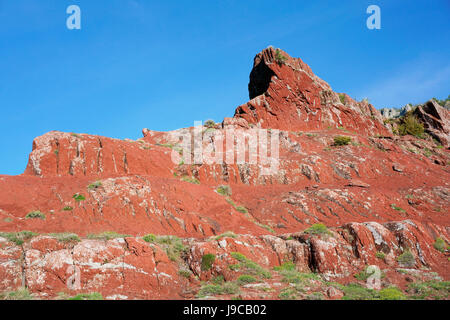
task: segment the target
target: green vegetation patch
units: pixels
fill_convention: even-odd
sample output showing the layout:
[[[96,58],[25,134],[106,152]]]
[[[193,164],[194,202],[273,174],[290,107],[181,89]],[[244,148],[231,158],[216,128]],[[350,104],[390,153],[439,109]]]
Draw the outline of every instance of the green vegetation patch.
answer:
[[[231,294],[235,294],[239,292],[239,287],[236,283],[232,282],[227,282],[222,285],[218,284],[206,284],[202,286],[197,295],[198,298],[202,298],[207,296],[226,295]]]
[[[347,136],[335,136],[334,139],[334,146],[340,146],[349,145],[351,143],[352,139],[351,137]]]
[[[187,251],[187,247],[183,245],[182,240],[176,236],[170,236],[172,235],[164,236],[158,236],[151,234],[149,234],[145,236],[144,235],[143,240],[147,242],[157,244],[164,249],[167,255],[171,261],[178,261],[183,253]]]
[[[447,246],[446,242],[442,238],[438,237],[433,245],[435,249],[441,252],[444,252],[446,250]]]
[[[237,236],[234,232],[228,231],[224,233],[215,237],[215,240],[219,240],[225,237],[233,238],[237,238]]]
[[[245,274],[238,277],[237,282],[239,285],[243,285],[257,282],[258,281],[254,276]]]
[[[411,114],[408,114],[400,120],[400,124],[398,126],[398,131],[397,129],[398,134],[403,136],[406,135],[410,135],[414,136],[418,138],[423,138],[424,136],[424,127],[415,116]]]
[[[415,263],[415,259],[414,256],[409,249],[407,249],[397,258],[397,262],[398,261],[400,265],[407,267],[414,267]]]
[[[287,57],[283,55],[279,49],[276,49],[275,56],[275,60],[277,64],[281,66],[283,64],[285,64],[288,59]]]
[[[73,233],[52,233],[48,235],[55,238],[59,241],[62,242],[79,242],[81,241],[78,235]]]
[[[216,257],[214,254],[206,254],[202,256],[201,266],[201,270],[203,271],[207,271],[211,269],[213,264],[214,264]]]
[[[73,200],[74,198],[76,202],[80,202],[86,200],[85,196],[81,194],[77,193],[73,195]]]
[[[70,300],[103,300],[103,296],[99,293],[97,292],[93,292],[95,293],[87,293],[79,294],[73,297],[67,299]]]
[[[86,237],[89,239],[102,240],[112,240],[118,238],[125,238],[130,237],[130,235],[120,234],[116,232],[112,231],[107,231],[97,234],[90,234]]]
[[[305,233],[313,235],[327,235],[331,236],[332,234],[324,224],[318,223],[320,224],[315,224],[303,231]]]
[[[20,246],[21,245],[27,240],[28,240],[37,235],[37,234],[30,231],[23,231],[19,232],[13,233],[8,233],[0,232],[0,236],[7,239],[9,241],[15,243],[15,244]]]
[[[231,255],[234,259],[236,259],[239,263],[235,265],[230,265],[229,268],[235,271],[243,271],[247,274],[268,279],[272,278],[271,277],[271,272],[261,266],[255,262],[249,259],[244,255],[242,253],[236,252],[232,252]],[[230,267],[233,266],[235,267]]]
[[[412,299],[417,299],[421,300],[426,299],[430,299],[441,300],[450,298],[450,281],[428,281],[424,282],[419,282],[409,283],[407,291],[410,294]]]
[[[90,190],[92,190],[100,188],[102,186],[102,182],[100,181],[96,181],[96,182],[89,184],[87,188]]]
[[[39,211],[31,211],[33,212],[29,212],[25,217],[25,219],[40,219],[45,220],[46,218],[45,214]]]
[[[184,176],[181,179],[182,181],[187,182],[194,184],[200,184],[200,181],[194,177]]]
[[[220,186],[216,189],[217,193],[218,193],[224,196],[231,196],[232,192],[231,187],[227,185],[222,185]]]
[[[32,300],[33,298],[29,291],[25,288],[22,288],[15,291],[11,291],[3,293],[0,293],[0,300]]]

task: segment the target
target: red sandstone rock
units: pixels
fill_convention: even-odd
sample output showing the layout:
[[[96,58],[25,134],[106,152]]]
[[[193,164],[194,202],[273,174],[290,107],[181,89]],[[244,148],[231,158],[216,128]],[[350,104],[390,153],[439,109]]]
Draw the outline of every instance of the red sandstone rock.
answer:
[[[450,190],[449,151],[437,148],[432,142],[411,137],[395,137],[383,126],[379,112],[366,102],[356,102],[347,95],[335,93],[300,60],[289,57],[282,64],[275,61],[276,51],[270,47],[256,56],[249,87],[251,101],[239,107],[233,118],[227,118],[212,130],[203,127],[204,145],[215,139],[210,133],[234,129],[249,133],[255,127],[280,129],[279,169],[271,175],[262,175],[260,163],[192,164],[172,161],[173,154],[179,154],[179,133],[193,133],[193,127],[167,132],[143,130],[143,138],[136,141],[113,139],[89,135],[51,132],[35,139],[27,168],[21,176],[0,176],[0,233],[27,230],[43,234],[19,247],[0,237],[0,291],[14,290],[23,284],[42,298],[51,298],[61,291],[71,294],[99,291],[109,299],[135,299],[194,298],[200,282],[222,275],[226,281],[235,281],[241,272],[231,270],[228,265],[237,263],[231,252],[239,252],[273,274],[273,279],[257,285],[277,285],[282,279],[271,268],[292,261],[300,272],[317,272],[325,279],[336,279],[342,282],[354,281],[354,274],[371,264],[384,268],[390,282],[401,285],[408,281],[398,276],[398,256],[409,248],[415,259],[414,271],[426,267],[448,280],[448,256],[432,247],[437,237],[448,242]],[[184,237],[188,250],[179,261],[172,261],[161,246],[144,242],[140,237],[149,233]],[[83,239],[80,243],[61,243],[46,233],[73,232],[85,239],[88,234],[112,231],[131,236],[107,241]],[[429,132],[444,132],[448,125],[447,113],[433,111],[433,107],[419,109]],[[330,236],[312,236],[301,231],[316,223],[323,223],[332,230]],[[330,147],[336,135],[351,136],[352,144],[341,147]],[[82,276],[81,289],[68,289],[67,284],[78,270]],[[201,270],[202,258],[207,253],[216,255],[211,270]],[[26,215],[35,209],[45,214],[45,219],[27,219]],[[229,197],[215,191],[219,185],[227,185],[233,190]],[[341,297],[341,293],[323,287],[323,294],[332,299]],[[235,232],[236,237],[213,238],[227,231]],[[190,270],[193,274],[186,278],[179,275],[179,270]],[[255,298],[249,287],[244,296]],[[386,257],[382,260],[376,257],[379,251]],[[84,196],[77,200],[75,194]]]

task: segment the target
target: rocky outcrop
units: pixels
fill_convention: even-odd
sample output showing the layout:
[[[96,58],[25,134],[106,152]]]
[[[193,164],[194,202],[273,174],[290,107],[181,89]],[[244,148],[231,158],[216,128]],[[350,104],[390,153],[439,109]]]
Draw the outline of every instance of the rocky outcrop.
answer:
[[[312,130],[318,130],[330,127],[343,127],[363,133],[390,135],[383,125],[381,115],[375,108],[366,101],[358,102],[347,95],[335,93],[327,83],[315,75],[307,64],[298,58],[293,58],[283,51],[270,47],[255,56],[253,69],[250,75],[249,92],[251,100],[237,108],[234,117],[245,119],[249,124],[264,128],[271,128],[291,131]]]
[[[413,106],[410,104],[408,104],[406,105],[400,109],[392,108],[384,108],[380,109],[380,112],[383,118],[386,119],[391,119],[401,117],[405,115],[408,112],[412,110],[413,110]]]
[[[98,292],[108,299],[180,299],[198,292],[200,284],[198,280],[209,281],[219,277],[230,283],[237,280],[245,272],[245,266],[230,268],[243,262],[241,256],[252,263],[252,270],[263,274],[267,285],[279,293],[288,283],[279,288],[271,281],[279,276],[273,268],[288,262],[293,263],[300,273],[318,273],[323,281],[347,281],[370,265],[378,266],[384,273],[391,272],[397,275],[389,278],[390,284],[401,285],[406,281],[398,271],[403,267],[397,258],[408,249],[412,254],[412,264],[408,268],[439,270],[443,277],[448,278],[448,260],[440,252],[429,245],[436,233],[445,239],[449,239],[446,230],[430,224],[425,226],[415,221],[407,220],[398,222],[391,222],[383,225],[375,222],[353,223],[317,235],[300,232],[278,236],[270,235],[257,236],[225,234],[221,237],[202,240],[185,239],[185,253],[178,259],[169,258],[168,252],[159,243],[148,243],[141,239],[130,237],[107,240],[83,240],[79,242],[61,242],[52,236],[38,236],[20,246],[15,245],[0,237],[0,272],[3,276],[0,285],[0,291],[14,290],[25,284],[30,292],[41,298],[55,298],[62,292],[69,296],[82,292]],[[214,257],[210,265],[205,267],[204,258],[207,254]],[[325,293],[331,289],[322,284],[321,290]]]
[[[273,267],[292,261],[297,272],[308,273],[311,282],[301,295],[304,299],[317,297],[340,298],[345,293],[325,282],[334,279],[343,283],[355,281],[354,274],[363,271],[367,265],[376,265],[386,271],[385,285],[395,284],[405,287],[405,277],[398,272],[398,257],[407,250],[413,257],[408,267],[416,273],[438,273],[439,278],[448,280],[448,244],[450,189],[450,153],[430,139],[426,140],[410,136],[393,136],[383,124],[380,113],[365,101],[357,102],[347,95],[336,93],[301,60],[292,58],[283,51],[267,48],[255,57],[249,85],[250,101],[236,109],[235,117],[224,119],[222,123],[163,132],[144,129],[142,138],[137,140],[120,140],[85,134],[50,132],[35,139],[25,173],[18,176],[0,176],[0,287],[0,293],[24,286],[41,298],[54,298],[59,291],[71,294],[99,291],[108,299],[194,299],[204,281],[212,281],[218,277],[234,284],[244,271],[261,273],[267,277],[257,278],[262,283],[250,283],[241,286],[242,298],[261,298],[277,298],[292,289]],[[248,139],[262,127],[269,137],[278,137],[279,151],[269,156],[277,159],[277,170],[264,173],[260,154],[256,155],[257,162],[249,162],[249,150],[243,152],[245,161],[214,162],[190,163],[186,160],[194,153],[182,149],[180,136],[198,134],[202,140],[188,143],[206,148],[214,142],[214,151],[222,155],[235,154],[237,142],[223,139],[221,149],[215,134],[225,136],[228,131],[238,132]],[[431,135],[448,147],[448,111],[432,101],[414,111]],[[183,251],[176,257],[166,243],[146,243],[141,237],[150,234],[183,237]],[[7,240],[5,233],[27,230],[40,235],[17,245]],[[315,224],[323,224],[331,230],[319,236],[301,231]],[[51,233],[75,233],[83,240],[63,242]],[[106,232],[120,235],[112,240],[91,239]],[[215,257],[211,266],[206,268],[202,257],[209,254]],[[82,274],[81,288],[73,289],[76,274]],[[349,140],[342,145],[334,143],[337,136],[346,136]],[[438,238],[442,238],[440,251],[433,247]],[[245,263],[257,269],[244,270]]]
[[[447,109],[441,106],[433,99],[424,104],[423,106],[419,106],[414,110],[414,114],[424,125],[426,132],[428,133],[440,142],[444,147],[450,147],[450,111]]]

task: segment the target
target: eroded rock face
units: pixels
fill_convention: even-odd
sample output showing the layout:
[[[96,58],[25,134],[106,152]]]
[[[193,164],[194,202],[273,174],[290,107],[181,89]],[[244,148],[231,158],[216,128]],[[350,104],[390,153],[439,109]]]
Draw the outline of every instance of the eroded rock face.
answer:
[[[426,131],[435,138],[445,147],[450,147],[450,111],[447,109],[441,106],[433,99],[426,103],[422,106],[418,106],[414,111],[414,113],[424,125]]]
[[[41,298],[54,298],[61,292],[71,295],[82,292],[99,292],[108,299],[185,299],[188,291],[193,296],[199,288],[199,281],[209,281],[221,275],[226,282],[234,281],[247,272],[244,267],[231,268],[242,262],[239,257],[244,257],[264,270],[267,283],[272,289],[277,287],[273,282],[280,276],[273,268],[292,261],[300,273],[317,273],[325,280],[341,281],[345,283],[368,265],[374,265],[387,272],[393,272],[403,266],[396,259],[406,250],[411,250],[416,265],[408,267],[419,269],[428,268],[439,271],[441,276],[448,278],[448,260],[438,251],[429,247],[430,240],[437,231],[448,240],[448,233],[444,230],[437,230],[438,226],[421,224],[416,221],[406,220],[382,225],[376,222],[354,223],[331,229],[329,233],[313,235],[301,232],[278,236],[230,235],[202,240],[185,238],[186,251],[177,259],[170,259],[165,250],[158,243],[148,243],[139,238],[129,237],[110,240],[83,240],[79,242],[61,242],[51,236],[37,236],[21,246],[17,246],[0,237],[0,272],[3,276],[0,285],[0,291],[18,289],[24,282],[29,290]],[[321,289],[331,299],[342,297],[342,291],[330,289],[325,283]],[[389,279],[391,284],[402,285],[405,279],[398,275]],[[206,269],[202,258],[207,255],[215,256],[212,262]],[[182,275],[180,270],[191,273],[189,277]],[[381,252],[385,254],[383,260],[376,256]]]
[[[345,94],[340,95],[334,92],[326,82],[316,76],[309,67],[300,59],[291,57],[283,51],[269,47],[255,57],[253,69],[250,76],[249,91],[251,100],[247,103],[238,107],[235,113],[235,118],[243,118],[250,124],[263,128],[272,128],[292,131],[307,130],[318,130],[330,127],[343,127],[363,133],[390,135],[382,123],[381,114],[371,105],[366,102],[357,102]],[[277,55],[285,56],[285,61],[277,63]]]
[[[52,298],[60,291],[70,294],[99,291],[109,299],[135,299],[194,298],[202,281],[210,281],[219,276],[234,282],[241,273],[228,267],[238,262],[232,255],[237,251],[272,273],[273,278],[245,287],[246,298],[259,298],[258,285],[276,288],[276,294],[266,293],[266,298],[276,298],[286,284],[272,268],[291,261],[299,272],[315,272],[327,280],[350,281],[368,265],[377,265],[385,269],[389,281],[402,285],[404,278],[397,273],[399,255],[408,249],[415,259],[408,268],[418,273],[423,268],[437,273],[444,279],[448,279],[448,251],[440,252],[433,247],[437,237],[449,241],[450,174],[448,149],[439,147],[432,141],[408,136],[395,138],[382,123],[380,114],[367,102],[356,102],[347,95],[335,93],[300,60],[289,57],[286,53],[269,48],[256,55],[249,85],[250,101],[238,108],[233,118],[225,118],[221,124],[163,132],[143,129],[143,138],[136,140],[119,140],[85,134],[51,132],[35,139],[27,168],[21,176],[0,176],[0,232],[32,231],[42,235],[17,246],[0,236],[0,292],[25,286],[42,298]],[[234,130],[250,136],[258,128],[279,129],[279,168],[270,174],[263,173],[260,162],[188,163],[180,145],[180,135],[199,133],[204,138],[198,143],[206,148],[209,142],[217,142],[214,134]],[[448,112],[432,102],[415,111],[430,133],[445,142],[448,137]],[[149,233],[160,235],[175,235],[184,239],[187,251],[177,260],[160,245],[143,241],[141,237]],[[78,243],[65,243],[45,234],[62,232],[77,233],[83,240]],[[107,241],[86,239],[88,235],[111,231],[130,236]],[[310,235],[301,231],[320,222],[331,229],[329,236]],[[323,296],[334,300],[343,294],[335,288],[323,287]],[[202,270],[202,256],[212,253],[216,258],[210,269]],[[79,289],[69,289],[67,283],[73,283],[76,271],[84,276]],[[351,137],[349,145],[335,146],[335,136]],[[226,138],[223,142],[223,154],[234,153],[235,141],[228,146]],[[237,236],[214,238],[228,231],[234,232]],[[26,214],[39,210],[40,218],[31,218]],[[230,189],[228,193],[219,191],[224,184]],[[275,61],[280,54],[286,57],[285,61]]]

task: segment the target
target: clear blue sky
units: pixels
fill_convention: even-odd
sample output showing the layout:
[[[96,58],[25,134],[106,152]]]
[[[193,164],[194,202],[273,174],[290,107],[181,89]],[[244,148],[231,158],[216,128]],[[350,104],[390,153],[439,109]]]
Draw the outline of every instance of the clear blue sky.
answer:
[[[254,55],[269,45],[282,48],[295,57],[300,57],[337,92],[345,92],[357,99],[368,97],[377,108],[389,106],[399,107],[409,102],[419,103],[431,97],[443,98],[450,94],[450,0],[419,1],[373,0],[338,1],[188,0],[167,1],[135,0],[0,0],[0,104],[2,112],[0,119],[0,174],[18,174],[24,172],[33,138],[52,130],[96,134],[118,138],[139,138],[144,127],[156,130],[169,130],[193,125],[193,121],[211,119],[218,121],[233,114],[236,107],[248,100],[247,83]],[[73,3],[82,9],[82,30],[66,29],[66,8]],[[366,29],[366,9],[372,3],[381,7],[382,30]]]

